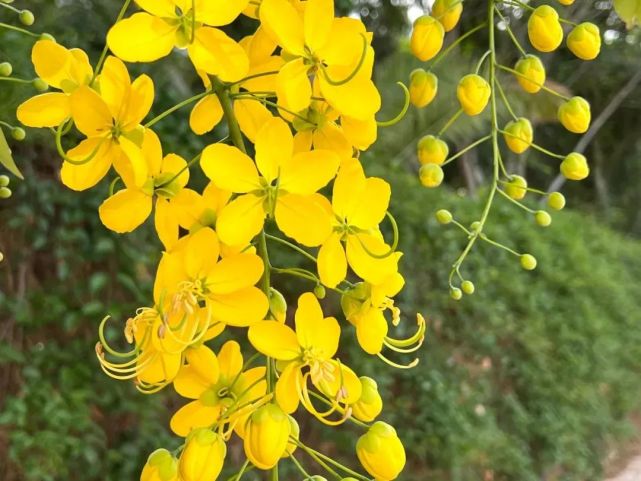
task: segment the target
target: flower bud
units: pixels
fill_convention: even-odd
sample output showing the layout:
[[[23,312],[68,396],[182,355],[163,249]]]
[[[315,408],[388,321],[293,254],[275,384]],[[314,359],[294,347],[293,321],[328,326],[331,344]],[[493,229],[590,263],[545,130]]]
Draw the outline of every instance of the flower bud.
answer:
[[[390,481],[397,478],[404,467],[406,460],[406,456],[404,448],[394,428],[385,422],[378,421],[369,428],[368,432],[359,438],[356,447],[356,452],[360,462],[367,472],[371,475],[378,481]]]
[[[4,175],[0,175],[0,187],[7,187],[10,183],[10,178],[6,175],[2,174]]]
[[[450,296],[453,300],[457,300],[457,301],[461,299],[463,295],[462,290],[456,287],[452,287],[450,290]]]
[[[530,254],[524,254],[520,256],[520,263],[523,269],[528,270],[533,270],[535,269],[537,265],[537,261],[535,257]]]
[[[288,419],[290,426],[290,436],[297,440],[299,439],[300,429],[299,425],[295,419],[290,415],[288,415]],[[292,440],[288,440],[287,447],[282,457],[286,457],[294,453],[297,448],[297,444]]]
[[[288,444],[291,427],[289,418],[277,404],[269,403],[259,408],[251,414],[247,426],[244,441],[244,450],[247,457],[253,465],[260,469],[267,470],[275,466],[288,448]]]
[[[409,88],[410,94],[410,99],[413,105],[418,108],[422,108],[431,103],[437,94],[438,86],[438,78],[431,72],[427,72],[422,69],[415,69],[410,75],[410,84]]]
[[[441,209],[436,212],[436,218],[439,223],[445,225],[450,223],[453,219],[451,212],[445,209]]]
[[[515,200],[520,200],[524,198],[527,192],[527,181],[524,177],[517,175],[513,175],[510,181],[507,183],[505,185],[504,191],[509,197]]]
[[[19,127],[15,127],[13,128],[12,128],[10,133],[11,133],[12,138],[18,141],[22,141],[26,138],[26,134],[25,130]]]
[[[217,479],[223,465],[227,449],[224,441],[221,435],[207,428],[193,429],[186,439],[186,444],[179,461],[179,470],[182,481],[211,481]]]
[[[538,225],[543,227],[547,227],[551,224],[552,220],[552,219],[548,212],[541,210],[540,210],[535,213],[535,220]]]
[[[319,284],[315,286],[313,291],[315,296],[319,299],[324,299],[326,295],[326,290],[324,286]]]
[[[13,70],[12,65],[8,62],[3,62],[1,63],[0,64],[0,76],[4,77],[8,77],[12,74]]]
[[[428,15],[424,15],[416,19],[414,23],[410,43],[410,47],[413,54],[422,61],[427,61],[433,58],[442,49],[445,31],[442,24],[434,18]]]
[[[470,230],[474,233],[482,231],[481,230],[482,226],[480,221],[474,221],[470,226]]]
[[[31,11],[27,10],[22,10],[19,14],[19,19],[22,24],[26,26],[30,26],[34,24],[35,20],[34,14]]]
[[[287,303],[285,298],[282,293],[273,288],[270,288],[269,293],[269,311],[275,319],[279,322],[284,323],[286,318],[287,310]]]
[[[585,133],[589,128],[591,120],[591,113],[590,104],[582,97],[575,96],[562,104],[558,110],[558,119],[567,130],[574,133]]]
[[[445,31],[448,32],[452,30],[458,23],[462,14],[463,6],[462,2],[459,0],[436,0],[432,7],[432,14],[443,26]]]
[[[462,108],[467,115],[474,116],[480,114],[486,107],[491,94],[491,90],[490,86],[486,80],[477,74],[468,74],[461,79],[457,87],[457,96]]]
[[[50,34],[45,32],[40,35],[39,40],[49,40],[55,42],[56,42],[55,38],[54,36]]]
[[[435,164],[426,164],[420,167],[419,173],[419,177],[421,182],[423,186],[430,188],[434,188],[440,186],[444,178],[444,174],[442,169],[439,165]]]
[[[0,187],[0,199],[7,199],[11,197],[12,193],[12,192],[9,188],[5,187]]]
[[[552,7],[548,5],[541,5],[534,10],[528,21],[528,34],[530,41],[534,48],[542,52],[551,52],[558,48],[563,39],[563,30],[559,20],[559,16],[556,10]]]
[[[588,177],[590,170],[585,157],[579,153],[574,152],[567,155],[560,165],[560,170],[564,177],[570,180],[580,181]]]
[[[178,481],[178,461],[167,449],[158,449],[149,456],[141,474],[140,481]]]
[[[573,4],[575,0],[558,0],[560,4],[561,4],[565,6],[569,6]]]
[[[547,203],[549,207],[555,210],[561,210],[565,207],[566,201],[565,197],[559,192],[553,192],[549,195]]]
[[[440,139],[432,135],[422,137],[418,144],[418,158],[421,165],[430,164],[442,165],[446,159],[449,153],[449,149],[447,143]]]
[[[529,120],[525,118],[519,118],[518,120],[509,122],[504,129],[505,132],[504,137],[506,143],[509,149],[518,154],[525,152],[530,146],[533,140],[533,131],[532,126]]]
[[[515,75],[519,84],[526,92],[534,94],[539,91],[546,80],[546,73],[545,68],[541,60],[536,55],[527,55],[516,62],[515,70],[522,75]]]
[[[49,87],[47,83],[42,79],[38,78],[37,78],[32,81],[32,85],[37,91],[42,92],[46,91]]]
[[[466,280],[462,282],[461,287],[462,291],[467,295],[472,295],[475,291],[475,286],[471,281],[467,280]]]
[[[583,60],[593,60],[599,55],[601,47],[601,38],[599,28],[594,24],[590,22],[585,22],[576,26],[569,34],[567,40],[567,45],[574,55]]]
[[[376,380],[365,376],[360,377],[362,391],[361,396],[357,402],[351,406],[354,417],[359,420],[365,422],[372,422],[381,413],[383,405],[382,399],[378,391]]]

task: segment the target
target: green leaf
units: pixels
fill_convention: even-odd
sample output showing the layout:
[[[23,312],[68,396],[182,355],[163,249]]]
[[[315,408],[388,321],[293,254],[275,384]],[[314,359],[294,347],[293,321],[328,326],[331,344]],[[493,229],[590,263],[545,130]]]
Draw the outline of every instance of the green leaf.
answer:
[[[629,29],[641,22],[641,0],[614,0],[614,7],[616,12],[619,16],[626,24]]]
[[[0,127],[0,164],[2,165],[13,174],[19,178],[24,179],[23,175],[18,168],[12,156],[12,152],[6,140],[3,130]]]

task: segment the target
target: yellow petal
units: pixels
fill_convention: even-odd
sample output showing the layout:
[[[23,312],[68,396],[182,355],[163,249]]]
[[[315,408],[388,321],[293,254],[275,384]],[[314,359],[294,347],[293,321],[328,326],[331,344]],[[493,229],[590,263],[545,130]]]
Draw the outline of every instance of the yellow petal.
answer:
[[[261,24],[266,31],[283,49],[292,54],[299,55],[304,55],[304,30],[302,18],[289,1],[285,0],[263,0],[259,10]]]
[[[382,312],[378,309],[370,309],[366,315],[360,318],[356,327],[356,332],[358,341],[363,350],[370,354],[377,354],[382,350],[384,339],[388,331],[388,324]]]
[[[366,150],[377,140],[378,126],[374,116],[372,116],[365,120],[354,119],[346,116],[341,117],[341,124],[344,134],[352,145],[358,149],[362,150]]]
[[[235,341],[227,341],[221,348],[218,357],[220,369],[220,381],[226,384],[234,379],[240,372],[243,366],[243,358],[239,344]]]
[[[314,294],[308,292],[301,295],[298,301],[298,307],[295,314],[295,320],[296,332],[299,344],[305,349],[314,349],[315,356],[322,359],[329,359],[333,357],[337,350],[340,336],[340,327],[337,320],[332,317],[328,317],[324,318],[322,310],[317,298]]]
[[[221,259],[213,269],[207,280],[207,286],[214,294],[227,294],[256,284],[263,274],[263,262],[259,256],[249,253],[234,254]]]
[[[75,160],[80,161],[88,158],[92,153],[96,152],[91,160],[81,165],[75,165],[69,162],[63,162],[61,173],[61,179],[63,184],[73,190],[82,191],[92,187],[104,177],[111,167],[113,151],[111,143],[102,139],[93,138],[84,140],[76,147],[68,152],[67,156]]]
[[[397,268],[397,257],[393,255],[380,259],[373,257],[364,250],[363,245],[365,245],[369,251],[377,255],[382,255],[389,251],[389,247],[380,237],[369,234],[348,235],[347,246],[346,252],[349,265],[359,277],[373,284],[378,284],[384,281],[389,276],[396,272]]]
[[[259,170],[262,175],[270,184],[278,177],[281,166],[281,161],[287,159],[291,159],[293,151],[293,136],[288,125],[281,118],[275,117],[267,122],[258,132],[256,139],[256,163]]]
[[[329,40],[324,46],[315,53],[324,60],[327,65],[349,67],[352,72],[357,65],[362,55],[363,43],[363,36],[369,38],[364,26],[360,20],[346,17],[342,17],[333,19]],[[365,75],[371,74],[365,68],[362,73]]]
[[[123,129],[132,129],[139,125],[149,112],[153,103],[154,97],[154,84],[150,77],[146,75],[142,75],[135,79],[131,86],[131,90],[126,107],[125,113],[119,119],[123,125]]]
[[[165,250],[169,250],[174,246],[178,239],[179,233],[179,226],[174,216],[168,199],[158,198],[155,206],[154,225],[159,238],[164,246]]]
[[[249,99],[239,99],[234,102],[234,111],[240,127],[242,131],[252,143],[255,143],[257,134],[261,127],[267,123],[273,117],[271,113],[263,104],[258,101]]]
[[[170,421],[170,428],[177,436],[185,437],[190,433],[192,429],[207,427],[215,423],[219,417],[221,408],[219,405],[213,406],[207,406],[198,401],[192,401],[181,408],[173,415]]]
[[[282,159],[280,181],[280,188],[288,192],[304,195],[313,194],[326,185],[336,175],[340,162],[340,158],[335,152],[328,150],[316,150],[309,152],[300,152],[291,158],[283,157]]]
[[[300,364],[296,362],[289,362],[278,379],[275,390],[275,395],[276,401],[283,411],[289,414],[295,412],[299,405],[299,401],[298,386],[303,384],[302,375],[300,369]]]
[[[140,147],[130,140],[123,136],[119,136],[119,145],[123,153],[131,168],[131,179],[136,187],[142,187],[148,179],[148,165],[142,150]],[[131,186],[123,175],[123,180],[130,188]]]
[[[62,81],[67,79],[68,75],[68,68],[70,60],[70,55],[69,50],[52,40],[39,40],[34,45],[31,56],[33,65],[38,76],[51,86],[57,88],[61,88]]]
[[[160,17],[164,17],[171,18],[176,16],[176,3],[172,0],[135,0],[136,4],[149,13],[156,16]]]
[[[190,279],[199,279],[208,275],[216,265],[220,251],[218,238],[215,232],[209,228],[203,228],[190,236],[184,250],[185,256],[185,262],[184,267]]]
[[[260,184],[258,172],[252,159],[235,147],[223,144],[213,144],[204,149],[200,162],[201,167],[208,178],[218,187],[222,189],[237,193],[246,193],[260,188]]]
[[[141,147],[147,164],[148,175],[155,176],[160,175],[163,162],[162,147],[158,135],[150,129],[145,129],[142,145]]]
[[[174,182],[182,188],[188,183],[190,173],[187,162],[184,158],[176,154],[169,154],[162,159],[160,174],[179,175],[172,183]]]
[[[267,298],[261,290],[255,287],[248,287],[229,294],[220,294],[212,295],[208,304],[211,309],[212,317],[217,320],[229,325],[239,327],[247,327],[263,319],[269,307]]]
[[[188,348],[185,352],[186,358],[190,366],[198,376],[211,385],[218,383],[220,371],[218,359],[211,349],[204,345],[193,348]]]
[[[172,50],[176,42],[176,33],[179,25],[172,25],[157,16],[153,16],[143,11],[116,23],[109,31],[107,35],[107,44],[112,52],[117,56],[127,62],[151,62],[167,56]]]
[[[196,30],[195,40],[188,48],[189,56],[196,68],[204,71],[212,75],[216,75],[223,81],[233,82],[242,79],[247,73],[249,69],[249,60],[245,52],[240,45],[222,31],[214,28],[203,27]]]
[[[18,108],[16,114],[19,121],[26,126],[38,128],[45,127],[57,127],[71,115],[70,101],[68,95],[58,92],[52,92],[35,96],[22,103]]]
[[[326,200],[321,194],[315,194],[307,196],[295,194],[285,194],[278,197],[275,212],[276,223],[281,231],[298,242],[309,247],[314,247],[323,243],[331,233],[331,218],[327,208],[322,205]]]
[[[149,364],[146,364],[137,378],[142,382],[153,385],[167,382],[173,380],[179,371],[181,366],[182,358],[181,354],[168,354],[154,353],[154,356]]]
[[[322,93],[327,102],[335,109],[342,114],[360,120],[366,120],[370,118],[380,110],[381,104],[381,98],[379,93],[373,82],[369,79],[359,79],[358,77],[340,86],[334,86],[328,83],[322,75],[319,78]],[[349,72],[345,73],[345,70],[330,70],[333,79],[338,80],[347,76]]]
[[[332,205],[335,213],[343,219],[350,218],[359,204],[366,185],[364,172],[358,159],[347,159],[342,162],[333,187]]]
[[[291,328],[276,321],[265,321],[254,324],[248,329],[248,338],[255,349],[265,355],[279,360],[288,361],[296,359],[300,354],[300,348],[296,334]]]
[[[192,399],[198,399],[202,394],[204,392],[212,386],[207,379],[200,376],[200,374],[193,367],[187,366],[183,366],[173,381],[174,387],[177,393],[184,397]]]
[[[312,87],[308,76],[309,68],[305,63],[303,58],[298,58],[289,62],[282,67],[279,72],[276,79],[276,90],[279,104],[292,111],[297,112],[304,110],[310,105],[312,94]]]
[[[100,95],[108,107],[114,119],[119,119],[127,105],[131,90],[131,80],[126,66],[119,58],[109,55],[105,61],[104,66],[98,78],[99,79]]]
[[[194,107],[191,112],[189,120],[189,124],[192,131],[198,135],[202,135],[214,129],[222,119],[223,115],[222,107],[216,95],[208,95],[201,99]]]
[[[310,130],[305,130],[297,133],[294,137],[294,151],[295,153],[311,151],[313,147],[313,143],[314,131]]]
[[[231,246],[242,245],[246,245],[259,233],[263,226],[266,214],[263,207],[263,199],[252,194],[240,195],[221,210],[216,224],[217,230],[223,243]]]
[[[353,151],[352,145],[343,132],[341,127],[338,126],[332,122],[328,122],[321,128],[314,131],[313,138],[314,148],[321,150],[330,150],[337,153],[341,159],[350,158],[352,157]]]
[[[365,230],[376,227],[384,218],[389,205],[391,190],[389,184],[382,179],[378,178],[367,178],[365,182],[365,187],[358,202],[349,218],[350,225],[353,225]]]
[[[249,4],[250,0],[236,0],[232,1],[226,0],[199,0],[196,4],[196,19],[211,26],[222,26],[227,25],[233,22]]]
[[[70,99],[71,110],[72,116],[78,130],[88,137],[96,137],[109,131],[112,124],[113,118],[107,105],[98,93],[88,87],[84,86],[78,89],[71,94]]]
[[[304,15],[304,30],[305,44],[315,53],[327,43],[331,31],[334,18],[334,0],[308,0],[306,4]]]
[[[127,189],[123,189],[107,199],[99,206],[99,215],[102,223],[111,230],[118,233],[124,233],[133,231],[145,221],[151,213],[152,207],[152,198],[148,195],[138,190]]]
[[[340,395],[340,402],[350,404],[358,401],[362,394],[362,385],[357,375],[346,365],[333,360],[332,364],[334,367],[334,376],[333,380],[323,379],[318,383],[317,387],[328,397],[335,399]]]
[[[344,249],[340,241],[340,234],[334,232],[322,245],[319,251],[317,260],[319,276],[322,283],[331,288],[335,287],[344,280],[347,274],[347,262]]]

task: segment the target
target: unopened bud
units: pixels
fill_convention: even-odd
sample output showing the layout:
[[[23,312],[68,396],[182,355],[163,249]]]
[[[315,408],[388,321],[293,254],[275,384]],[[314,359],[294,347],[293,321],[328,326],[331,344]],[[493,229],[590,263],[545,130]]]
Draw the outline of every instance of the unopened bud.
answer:
[[[564,196],[559,192],[553,192],[549,195],[547,203],[549,207],[555,210],[562,210],[566,204],[566,200]]]
[[[435,164],[426,164],[420,167],[419,174],[420,180],[423,186],[430,188],[434,188],[440,186],[444,178],[444,174],[442,169],[439,165]]]
[[[520,263],[523,269],[528,270],[534,270],[537,266],[537,261],[535,257],[530,254],[524,254],[520,256]]]
[[[450,211],[449,211],[445,209],[441,209],[436,212],[436,218],[439,223],[445,225],[451,223],[453,219],[453,216]]]
[[[8,62],[3,62],[1,63],[0,64],[0,76],[7,77],[8,77],[12,74],[13,70],[12,65]]]
[[[552,220],[552,219],[548,212],[541,210],[540,210],[535,213],[535,220],[538,225],[543,227],[547,227],[551,224]]]
[[[22,10],[19,15],[19,19],[22,24],[26,26],[30,26],[34,24],[35,20],[34,14],[31,11],[27,10]]]

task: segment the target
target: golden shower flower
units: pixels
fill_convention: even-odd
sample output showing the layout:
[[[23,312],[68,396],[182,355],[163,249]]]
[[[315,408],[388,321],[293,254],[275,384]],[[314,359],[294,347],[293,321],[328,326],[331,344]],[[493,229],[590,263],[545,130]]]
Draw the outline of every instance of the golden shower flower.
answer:
[[[405,466],[406,456],[404,448],[394,428],[390,425],[382,421],[378,421],[369,428],[368,432],[359,438],[356,447],[356,453],[361,463],[366,470],[371,475],[378,481],[390,481],[396,479]]]
[[[410,75],[410,84],[409,88],[411,101],[414,106],[418,108],[423,108],[431,103],[437,94],[438,88],[438,78],[431,72],[427,72],[422,69],[415,69]]]
[[[423,15],[415,20],[410,41],[410,47],[413,54],[420,60],[424,62],[429,60],[436,56],[442,49],[445,32],[443,24],[431,16]]]
[[[559,20],[559,16],[556,10],[552,7],[548,5],[541,5],[534,10],[528,21],[528,36],[533,47],[542,52],[550,52],[556,50],[563,40],[563,30]]]
[[[585,156],[579,153],[573,152],[566,156],[560,166],[560,170],[564,177],[570,180],[580,181],[588,177],[590,170]]]
[[[443,165],[449,154],[449,148],[446,142],[439,138],[432,135],[428,135],[423,137],[422,137],[418,144],[418,158],[421,165],[428,164],[432,164]]]
[[[562,125],[569,131],[575,133],[585,133],[589,128],[591,120],[591,112],[590,105],[583,97],[575,96],[561,104],[558,110],[558,118]]]
[[[539,57],[529,54],[518,60],[515,66],[515,70],[521,75],[515,75],[516,79],[521,87],[527,92],[532,94],[540,91],[546,80],[546,73],[545,68]]]
[[[504,129],[504,139],[509,149],[513,152],[519,154],[523,153],[531,146],[533,139],[533,131],[531,123],[528,119],[522,117],[507,123]]]
[[[226,445],[222,436],[212,430],[204,428],[193,430],[186,439],[185,447],[181,454],[179,461],[179,470],[181,481],[215,481],[222,470],[227,451]]]
[[[486,107],[491,95],[491,87],[485,79],[479,75],[475,74],[468,74],[459,81],[457,88],[457,97],[463,110],[467,115],[474,116],[480,114]]]
[[[277,405],[273,403],[268,403],[254,411],[248,419],[244,439],[244,450],[247,457],[253,465],[262,470],[270,469],[276,465],[282,457],[286,455],[289,447],[289,437],[292,429],[289,416]]]
[[[165,449],[158,449],[149,456],[141,474],[140,481],[179,481],[178,465],[178,461],[170,452]]]
[[[594,24],[590,22],[585,22],[575,26],[568,36],[567,41],[568,48],[579,58],[583,60],[593,60],[599,55],[601,47],[601,38],[599,28]]]

